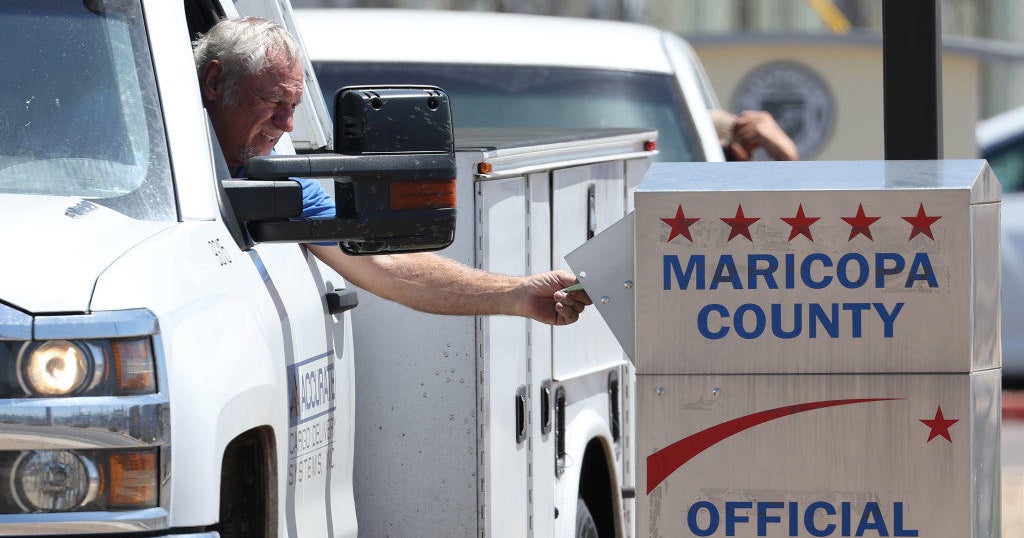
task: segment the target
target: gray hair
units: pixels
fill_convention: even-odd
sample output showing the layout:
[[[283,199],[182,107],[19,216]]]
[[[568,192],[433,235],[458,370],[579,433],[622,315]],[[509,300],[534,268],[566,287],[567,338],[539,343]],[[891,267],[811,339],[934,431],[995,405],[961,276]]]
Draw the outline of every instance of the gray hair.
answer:
[[[227,102],[234,102],[234,87],[239,78],[248,75],[255,75],[265,70],[270,63],[269,56],[280,55],[290,64],[301,60],[301,50],[294,38],[283,28],[273,21],[258,17],[247,17],[236,19],[223,19],[193,42],[194,59],[198,75],[201,81],[205,65],[213,60],[219,60],[223,68],[224,98]]]

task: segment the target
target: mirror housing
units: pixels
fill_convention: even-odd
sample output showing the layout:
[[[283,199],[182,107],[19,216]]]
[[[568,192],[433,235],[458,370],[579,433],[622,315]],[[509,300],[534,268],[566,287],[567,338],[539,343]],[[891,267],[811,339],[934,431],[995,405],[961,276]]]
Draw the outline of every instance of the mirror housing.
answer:
[[[247,180],[279,181],[291,178],[334,178],[336,214],[334,219],[309,219],[291,220],[285,203],[267,201],[266,195],[256,207],[272,206],[283,211],[278,217],[269,211],[260,214],[263,218],[245,219],[248,232],[256,242],[339,242],[344,252],[355,255],[440,250],[453,242],[456,218],[454,134],[448,97],[440,88],[425,86],[361,87],[340,88],[335,97],[335,153],[255,157],[246,162]]]

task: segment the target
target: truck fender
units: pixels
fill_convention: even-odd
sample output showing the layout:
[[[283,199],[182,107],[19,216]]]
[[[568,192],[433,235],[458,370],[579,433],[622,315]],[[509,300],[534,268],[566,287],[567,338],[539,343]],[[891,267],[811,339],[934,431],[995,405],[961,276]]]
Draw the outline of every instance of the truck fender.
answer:
[[[616,526],[622,527],[620,515],[622,509],[621,486],[618,472],[615,468],[615,458],[611,433],[607,423],[607,416],[603,416],[591,408],[585,408],[567,418],[569,423],[566,428],[566,454],[564,474],[559,479],[555,497],[555,503],[560,515],[556,521],[556,536],[572,536],[574,532],[576,509],[586,452],[591,442],[598,443],[608,465],[604,470],[611,486],[608,492],[615,516]]]

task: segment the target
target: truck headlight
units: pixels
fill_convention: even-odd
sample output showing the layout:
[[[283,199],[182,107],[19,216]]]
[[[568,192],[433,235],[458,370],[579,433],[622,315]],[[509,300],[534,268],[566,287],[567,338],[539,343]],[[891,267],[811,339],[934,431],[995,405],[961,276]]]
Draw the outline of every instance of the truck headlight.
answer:
[[[12,476],[12,486],[15,500],[22,509],[29,512],[42,511],[64,511],[76,508],[92,501],[99,490],[100,478],[96,465],[90,459],[69,451],[39,451],[25,453],[15,461]]]
[[[122,339],[59,340],[27,341],[19,352],[17,362],[17,378],[22,389],[28,396],[49,397],[92,395],[127,395],[153,393],[156,389],[155,360],[151,339],[147,337]]]
[[[25,513],[118,510],[138,510],[158,506],[160,479],[158,448],[89,450],[38,450],[18,452],[0,452],[0,476],[8,488],[0,488],[0,513]]]
[[[20,376],[23,388],[28,392],[42,396],[64,396],[75,392],[83,386],[93,365],[93,361],[90,355],[83,347],[65,340],[46,341],[36,346],[31,346],[26,349],[21,361]]]

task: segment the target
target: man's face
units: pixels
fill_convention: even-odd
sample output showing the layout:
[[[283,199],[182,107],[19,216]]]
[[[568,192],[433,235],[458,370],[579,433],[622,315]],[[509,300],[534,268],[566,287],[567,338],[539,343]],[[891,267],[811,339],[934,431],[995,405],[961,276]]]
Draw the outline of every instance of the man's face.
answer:
[[[293,128],[293,113],[303,96],[303,74],[300,63],[296,62],[290,64],[279,55],[271,54],[269,68],[259,74],[239,77],[230,92],[226,93],[223,81],[223,72],[218,61],[213,61],[208,64],[203,77],[203,92],[209,114],[225,157],[229,166],[241,166],[250,157],[269,154],[284,132],[290,132]]]

